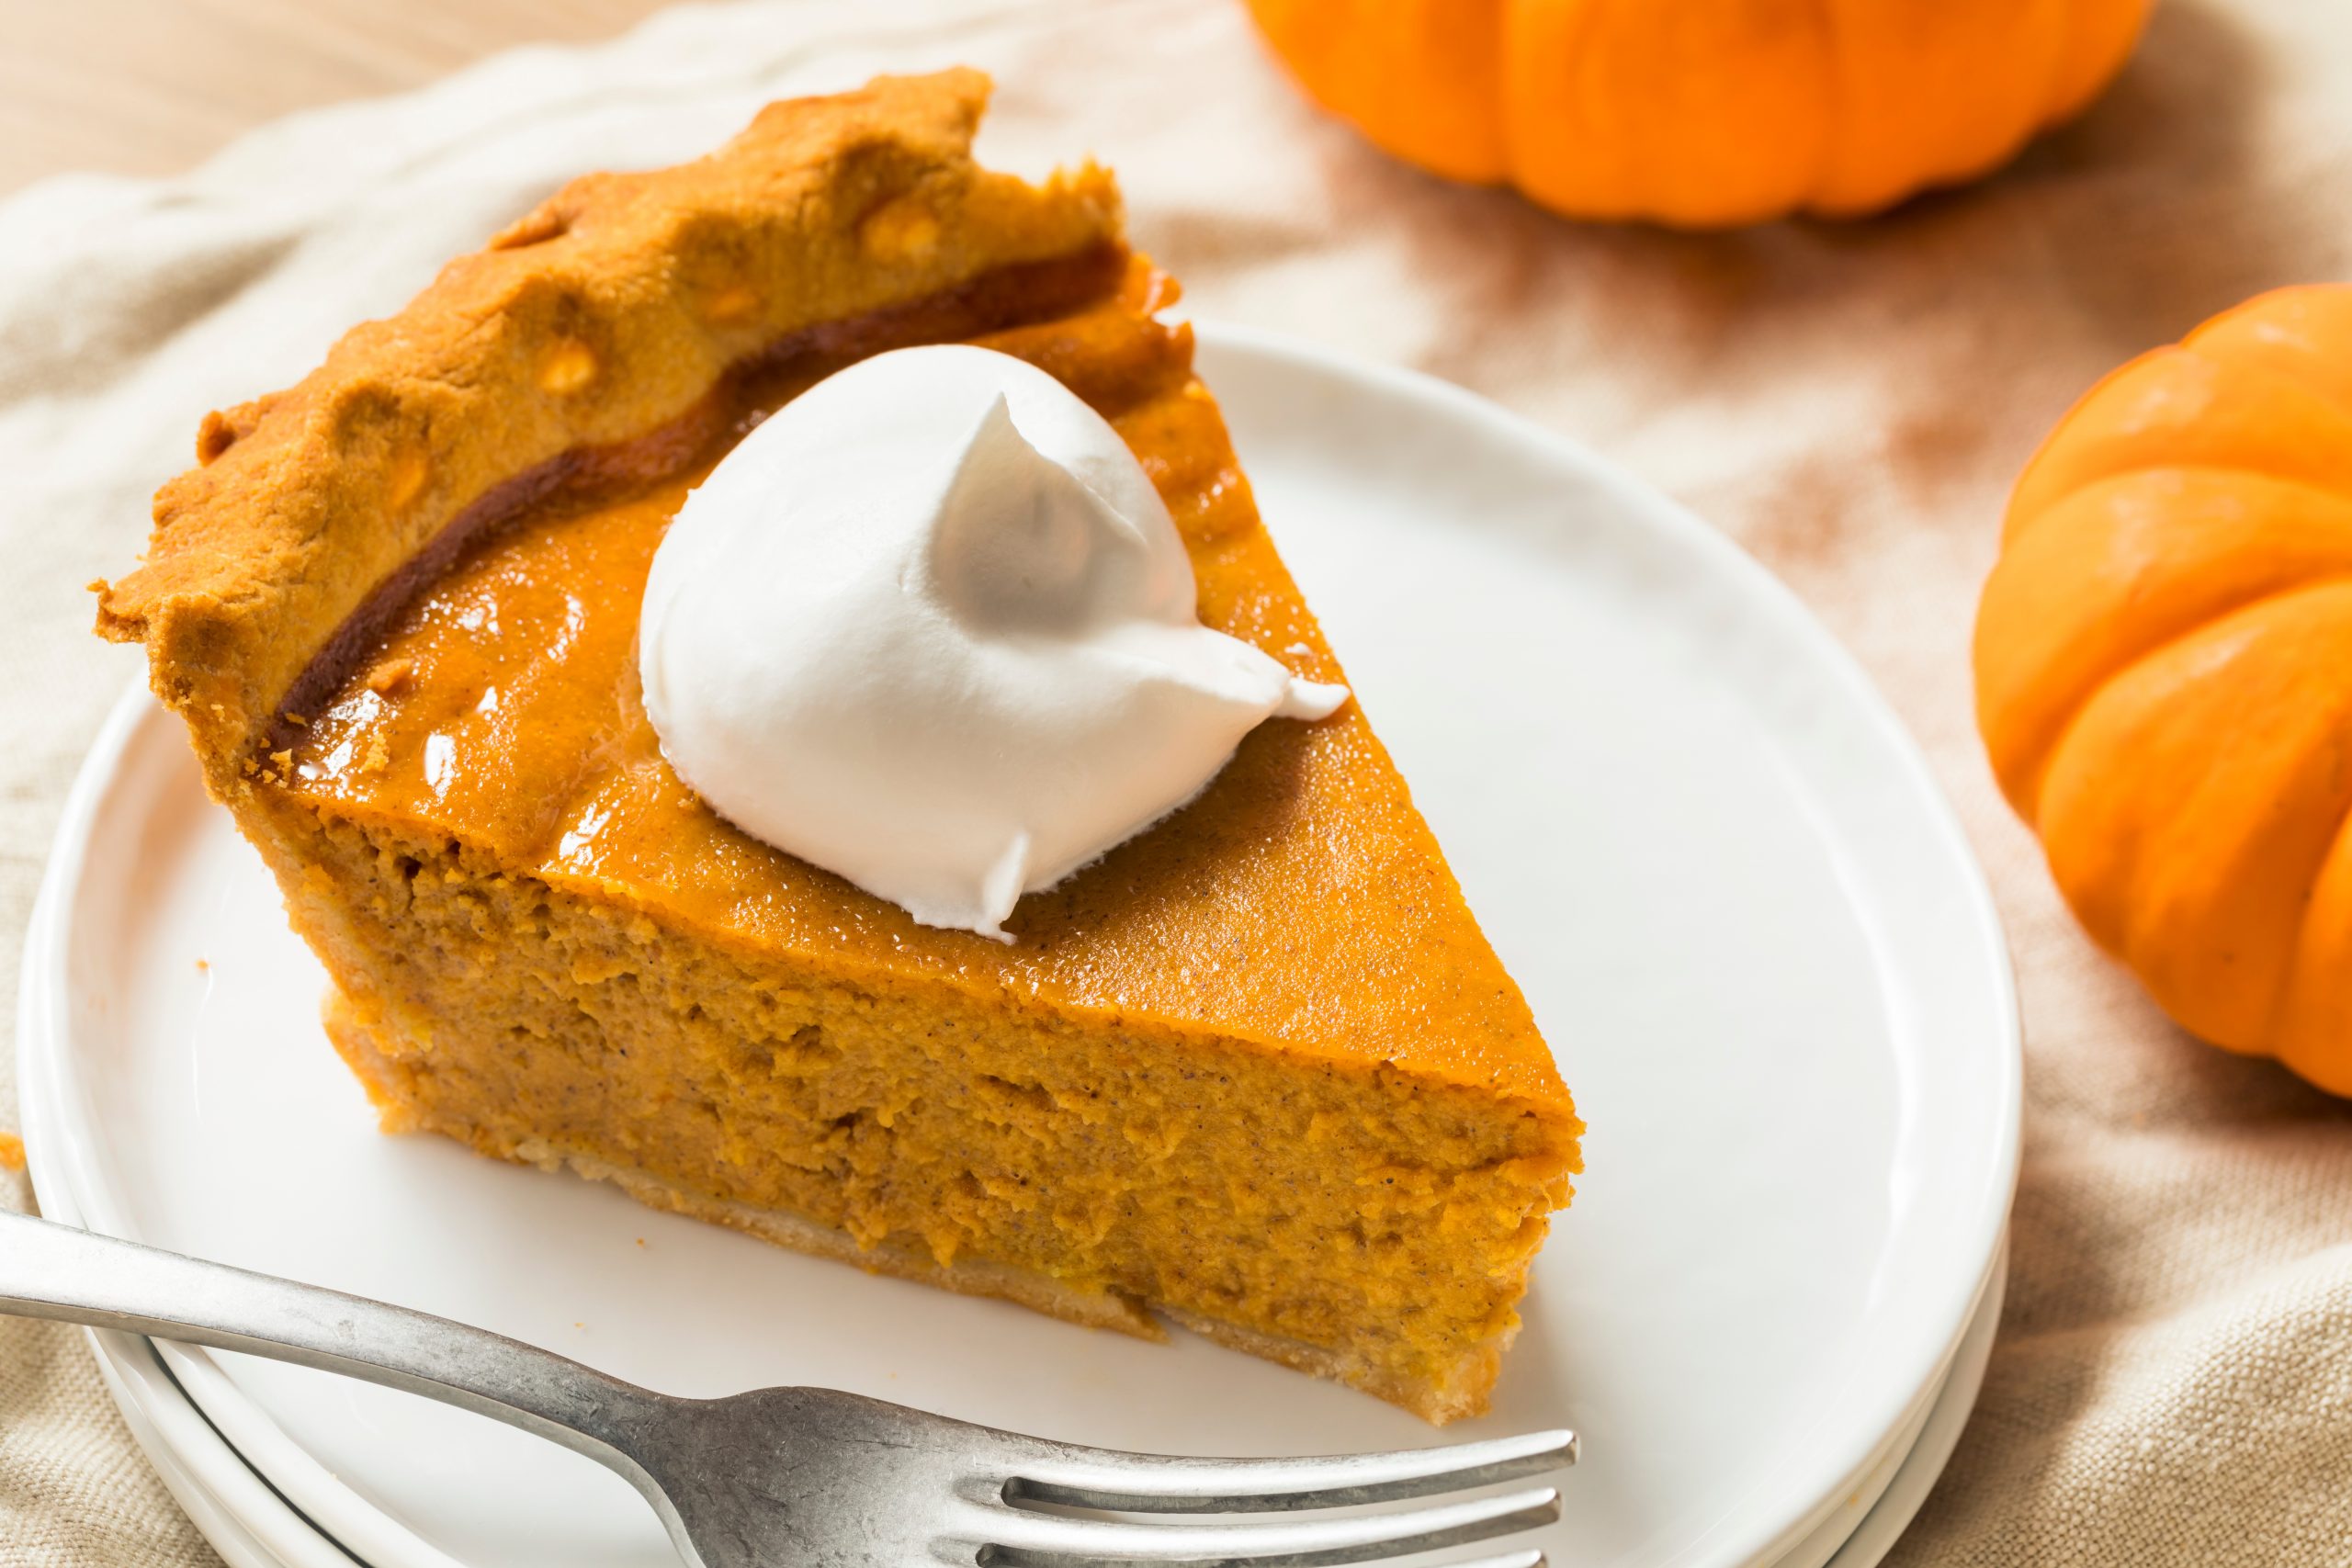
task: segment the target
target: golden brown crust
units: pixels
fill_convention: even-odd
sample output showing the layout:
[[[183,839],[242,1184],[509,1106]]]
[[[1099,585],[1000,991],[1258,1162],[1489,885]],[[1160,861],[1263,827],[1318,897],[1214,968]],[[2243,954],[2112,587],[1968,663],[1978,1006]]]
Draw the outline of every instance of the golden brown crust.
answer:
[[[155,497],[153,539],[143,565],[99,591],[98,632],[148,646],[153,689],[187,719],[214,793],[229,794],[296,678],[376,589],[493,489],[576,451],[625,441],[683,418],[732,365],[814,325],[900,306],[1003,266],[1077,253],[1117,241],[1120,208],[1110,175],[1090,164],[1035,186],[975,165],[968,148],[989,88],[981,73],[959,69],[924,77],[878,78],[855,93],[773,104],[719,152],[668,170],[576,179],[478,253],[457,259],[400,314],[354,329],[299,386],[205,418],[197,438],[198,464]]]
[[[1225,1348],[1272,1361],[1294,1371],[1353,1387],[1407,1410],[1436,1427],[1487,1413],[1502,1357],[1520,1333],[1520,1320],[1514,1314],[1506,1326],[1460,1359],[1441,1381],[1415,1382],[1361,1352],[1318,1346],[1228,1320],[1212,1317],[1154,1301],[1148,1306],[1180,1326]]]

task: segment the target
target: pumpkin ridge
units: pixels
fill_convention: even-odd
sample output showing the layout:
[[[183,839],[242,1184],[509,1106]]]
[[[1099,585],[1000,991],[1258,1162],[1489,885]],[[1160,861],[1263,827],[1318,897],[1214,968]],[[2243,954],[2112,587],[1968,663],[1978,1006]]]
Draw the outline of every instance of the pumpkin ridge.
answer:
[[[2324,476],[2280,465],[2277,447],[2233,446],[2187,462],[2170,459],[2166,445],[2142,433],[2115,444],[2128,448],[2125,457],[2108,467],[2084,463],[2068,442],[2082,441],[2081,427],[2102,417],[2118,390],[2153,378],[2185,358],[2221,381],[2202,390],[2256,396],[2296,406],[2293,412],[2322,416],[2308,423],[2325,426],[2325,450],[2352,452],[2352,409],[2259,362],[2199,353],[2188,344],[2176,344],[2151,350],[2109,374],[2070,409],[2021,472],[2004,529],[2004,546],[2031,521],[2072,496],[2101,480],[2159,468],[2198,468],[2247,474],[2282,482],[2300,483],[2340,498],[2352,499],[2352,461],[2340,476]],[[2074,458],[2084,470],[2063,488],[2045,494],[2033,491],[2040,468],[2061,458]],[[2088,439],[2091,457],[2098,455],[2100,436]],[[2182,430],[2165,432],[2177,442]]]
[[[2070,8],[2068,34],[2060,52],[2064,64],[2043,122],[2044,130],[2065,122],[2084,112],[2128,62],[2144,27],[2153,0],[2077,0]],[[2104,20],[2112,30],[2108,51],[2095,50]],[[2070,81],[2069,73],[2079,73]]]
[[[1571,77],[1559,123],[1554,129],[1560,140],[1581,139],[1586,145],[1588,157],[1596,157],[1598,149],[1610,143],[1607,128],[1595,114],[1593,101],[1582,86],[1584,73]],[[1592,38],[1600,24],[1599,13],[1605,0],[1577,0],[1570,16],[1571,32],[1564,42],[1564,51],[1573,60],[1585,60],[1592,51]],[[1621,190],[1628,175],[1624,159],[1613,150],[1591,179],[1611,188],[1611,194],[1597,204],[1608,217],[1618,217],[1623,204]],[[1544,118],[1521,104],[1511,115],[1509,134],[1515,179],[1531,164],[1521,154],[1528,150],[1519,139],[1522,127],[1541,123]],[[1503,0],[1511,21],[1510,37],[1514,59],[1523,46],[1525,0]],[[1548,148],[1537,153],[1537,158],[1549,158]]]
[[[1533,190],[1530,174],[1549,153],[1532,129],[1545,122],[1525,101],[1527,75],[1515,64],[1537,47],[1531,42],[1527,6],[1522,0],[1494,0],[1503,8],[1505,39],[1504,93],[1499,108],[1505,122],[1504,139],[1510,180]],[[1580,136],[1589,143],[1596,141],[1589,106],[1572,84],[1557,111],[1556,132],[1562,136]],[[1584,56],[1592,28],[1595,0],[1584,0],[1569,17],[1570,32],[1564,42],[1576,59]]]
[[[1584,67],[1572,73],[1560,122],[1552,128],[1559,143],[1582,142],[1581,151],[1570,155],[1586,163],[1596,211],[1611,221],[1631,218],[1634,206],[1625,194],[1628,186],[1645,184],[1647,173],[1638,166],[1638,139],[1630,137],[1614,112],[1616,106],[1591,86],[1596,78],[1607,73],[1593,62],[1603,51],[1592,41],[1601,29],[1607,0],[1573,0],[1572,32],[1560,51]],[[1535,124],[1545,119],[1540,112],[1525,111],[1517,124]],[[1514,17],[1525,16],[1531,7],[1524,0],[1515,0],[1511,6]],[[1552,160],[1552,148],[1543,153],[1545,162]]]
[[[2352,819],[2352,790],[2347,790],[2335,814],[2335,824],[2301,874],[2293,879],[2292,944],[2265,1002],[2258,1025],[2245,1036],[2224,1038],[2217,1032],[2212,1042],[2236,1054],[2287,1055],[2275,1050],[2285,1011],[2295,997],[2298,974],[2304,959],[2303,936],[2313,909],[2314,897]],[[2352,586],[2352,573],[2328,575],[2292,592],[2267,595],[2226,615],[2213,617],[2200,630],[2221,633],[2275,612],[2284,601],[2305,593],[2317,594]],[[2312,747],[2326,746],[2341,757],[2352,734],[2352,703],[2339,713],[2333,737],[2311,739]]]
[[[1945,122],[1940,135],[1929,139],[1909,165],[1912,172],[1896,191],[1857,202],[1827,205],[1815,209],[1827,216],[1854,215],[1889,209],[1921,194],[1973,183],[2014,161],[2026,145],[2045,129],[2070,28],[2085,8],[2102,0],[2052,0],[2049,10],[2059,19],[2050,28],[2032,91],[2020,94],[2005,107],[1991,97],[1978,107],[1985,123],[2007,126],[1998,134],[1972,147],[1969,126]]]
[[[2348,438],[2352,438],[2352,402],[2298,376],[2287,374],[2269,362],[2232,354],[2214,354],[2201,348],[2193,333],[2179,344],[2181,351],[2225,373],[2251,377],[2275,391],[2317,404],[2336,415]],[[2340,482],[2332,485],[2298,474],[2283,472],[2247,463],[2205,465],[2307,485],[2346,499],[2352,499],[2352,468],[2348,468]]]
[[[2305,492],[2334,506],[2352,505],[2352,488],[2337,489],[2299,475],[2279,473],[2250,466],[2213,462],[2158,462],[2105,471],[2050,498],[2013,522],[2004,534],[2003,552],[2030,534],[2048,515],[2064,510],[2066,503],[2102,486],[2143,476],[2167,474],[2246,477]]]
[[[1829,62],[1828,77],[1832,89],[1824,134],[1815,150],[1812,175],[1804,184],[1803,209],[1809,214],[1823,214],[1835,167],[1838,149],[1848,131],[1852,107],[1849,73],[1849,59],[1841,32],[1830,12],[1836,0],[1814,0],[1811,11]]]
[[[2352,586],[2352,569],[2326,572],[2257,593],[2222,612],[2210,615],[2131,655],[2087,686],[2062,722],[2052,728],[2052,739],[2041,751],[2025,782],[2025,802],[2011,801],[2030,826],[2039,828],[2039,809],[2047,775],[2083,716],[2105,691],[2153,661],[2165,658],[2188,641],[2222,629],[2254,612],[2264,612],[2303,593]]]
[[[2022,130],[2006,158],[1979,174],[1987,174],[2018,155],[2032,140],[2065,122],[2072,115],[2064,102],[2064,73],[2070,59],[2074,35],[2099,0],[2066,0],[2058,7],[2064,14],[2044,62],[2041,85],[2033,100],[2039,107],[2030,111]]]
[[[2102,375],[2074,400],[2025,461],[2004,513],[2001,542],[2003,549],[2032,522],[2097,479],[2091,479],[2048,498],[2037,497],[2031,508],[2023,505],[2030,479],[2050,455],[2060,448],[2062,440],[2076,416],[2095,406],[2114,385],[2146,363],[2177,349],[2177,344],[2165,344],[2141,353]]]
[[[2305,939],[2320,887],[2332,865],[2352,840],[2352,807],[2338,818],[2335,829],[2314,864],[2301,895],[2301,914],[2296,922],[2296,941],[2290,953],[2257,1039],[2278,1042],[2278,1057],[2312,1082],[2322,1082],[2315,1070],[2299,1064],[2307,1053],[2300,1041],[2287,1031],[2292,1021],[2289,1011],[2300,992],[2304,965],[2312,957]],[[2342,1094],[2352,1085],[2322,1085]]]
[[[1984,588],[1972,645],[1978,724],[2002,789],[2023,818],[2033,821],[2041,770],[2071,715],[2140,658],[2159,656],[2167,644],[2245,606],[2352,571],[2352,503],[2321,487],[2226,469],[2181,467],[2141,469],[2092,481],[2057,501],[2004,551]],[[2096,591],[2052,606],[2041,584],[2078,578]],[[2223,592],[2201,593],[2197,581],[2216,572],[2235,580]],[[2181,577],[2164,563],[2193,552],[2199,577]]]
[[[2312,293],[2328,291],[2327,286],[2303,285],[2275,288],[2199,325],[2181,340],[2180,347],[2211,363],[2266,375],[2280,383],[2293,386],[2352,417],[2352,384],[2338,386],[2302,374],[2291,361],[2247,351],[2247,346],[2227,334],[2248,323],[2273,321],[2281,308],[2292,306]]]
[[[2304,589],[2340,602],[2301,607],[2292,619],[2250,609],[2201,625],[2187,639],[2212,642],[2211,657],[2185,656],[2179,669],[2109,681],[2075,719],[2053,758],[2069,772],[2056,817],[2044,824],[2052,870],[2069,906],[2098,945],[2132,968],[2166,1011],[2206,1040],[2232,1050],[2276,1055],[2268,1031],[2291,991],[2292,956],[2280,944],[2301,941],[2352,800],[2340,761],[2352,732],[2352,694],[2337,691],[2315,711],[2299,702],[2298,664],[2309,628],[2324,628],[2330,646],[2346,644],[2345,581]],[[2248,694],[2275,713],[2296,707],[2317,722],[2292,724],[2242,759],[2225,748],[2199,750],[2196,739],[2249,681]],[[2301,833],[2294,818],[2324,801],[2326,816]]]

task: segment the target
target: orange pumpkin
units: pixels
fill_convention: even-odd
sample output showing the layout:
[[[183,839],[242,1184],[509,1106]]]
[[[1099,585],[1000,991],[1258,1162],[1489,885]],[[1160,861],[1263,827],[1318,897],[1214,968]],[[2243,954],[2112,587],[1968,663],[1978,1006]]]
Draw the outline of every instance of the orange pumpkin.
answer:
[[[2006,163],[2031,135],[2080,111],[2120,69],[2141,31],[2151,0],[1248,0],[1261,28],[1311,96],[1398,157],[1458,180],[1512,183],[1538,202],[1571,216],[1709,227],[1757,221],[1799,211],[1848,217],[1881,209],[1928,186],[1967,180]]]
[[[1984,592],[1973,649],[1980,728],[2004,792],[2040,834],[2058,885],[2094,940],[2129,964],[2161,1005],[2189,1031],[2228,1049],[2274,1056],[2324,1089],[2352,1095],[2352,286],[2317,286],[2264,295],[2111,374],[2066,415],[2024,472],[2009,506],[2000,559]]]

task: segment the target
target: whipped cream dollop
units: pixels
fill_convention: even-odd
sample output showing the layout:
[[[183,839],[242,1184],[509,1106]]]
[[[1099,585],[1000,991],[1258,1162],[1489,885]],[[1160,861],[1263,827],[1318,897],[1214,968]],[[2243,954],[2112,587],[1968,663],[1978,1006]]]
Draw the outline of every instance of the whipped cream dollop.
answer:
[[[856,364],[797,397],[752,432],[688,498],[654,557],[641,611],[639,657],[645,705],[669,761],[686,783],[739,828],[906,908],[918,922],[997,937],[1022,894],[1049,887],[1190,801],[1219,773],[1247,732],[1270,716],[1321,719],[1347,700],[1346,687],[1305,681],[1257,648],[1199,624],[1190,559],[1167,508],[1133,453],[1102,418],[1045,371],[997,352],[955,344],[898,350]]]

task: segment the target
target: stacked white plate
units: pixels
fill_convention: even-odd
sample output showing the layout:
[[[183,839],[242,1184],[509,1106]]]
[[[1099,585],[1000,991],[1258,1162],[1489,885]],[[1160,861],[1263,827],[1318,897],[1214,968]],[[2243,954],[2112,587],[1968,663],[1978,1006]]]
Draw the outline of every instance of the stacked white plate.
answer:
[[[1560,1521],[1539,1542],[1563,1568],[1864,1568],[1887,1551],[1950,1455],[1980,1382],[1997,1311],[2018,1130],[2019,1034],[2002,938],[1982,879],[1917,751],[1848,658],[1778,582],[1702,523],[1596,457],[1453,388],[1234,331],[1209,331],[1202,355],[1277,538],[1509,966],[1523,984],[1589,1123],[1587,1177],[1543,1256],[1493,1414],[1447,1437],[1571,1424],[1586,1439]],[[637,1207],[608,1189],[483,1161],[441,1140],[383,1138],[315,1021],[322,977],[285,924],[261,865],[201,792],[176,724],[135,694],[114,715],[74,793],[27,948],[21,1035],[24,1111],[40,1199],[52,1218],[474,1321],[679,1394],[819,1382],[1063,1438],[1156,1451],[1272,1453],[1418,1446],[1434,1435],[1386,1405],[1193,1340],[1159,1348],[860,1273]],[[666,1568],[675,1561],[652,1517],[625,1484],[571,1453],[445,1406],[281,1364],[96,1334],[93,1347],[135,1433],[201,1528],[237,1568]]]

